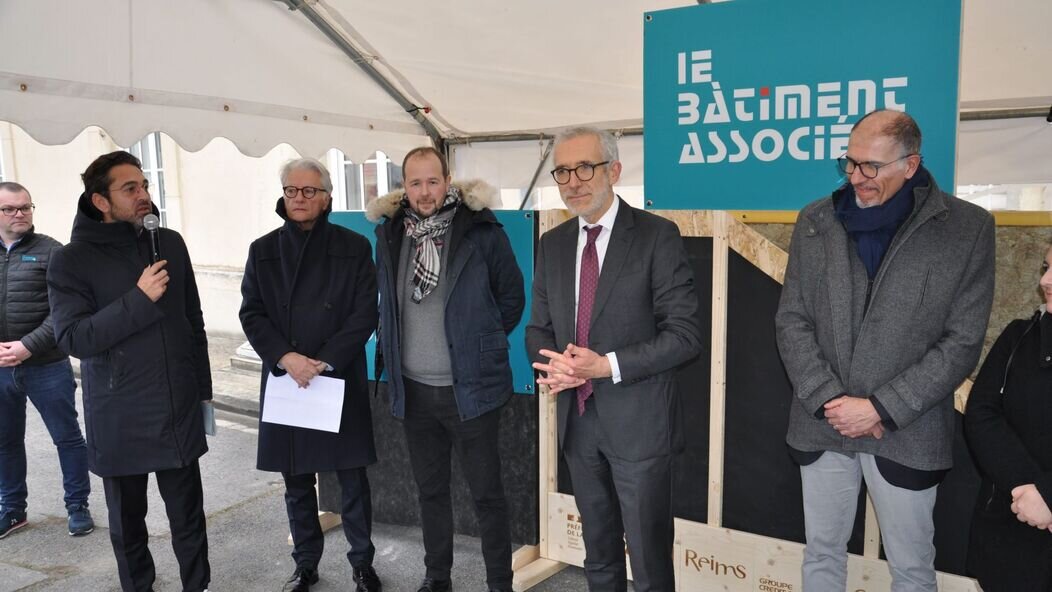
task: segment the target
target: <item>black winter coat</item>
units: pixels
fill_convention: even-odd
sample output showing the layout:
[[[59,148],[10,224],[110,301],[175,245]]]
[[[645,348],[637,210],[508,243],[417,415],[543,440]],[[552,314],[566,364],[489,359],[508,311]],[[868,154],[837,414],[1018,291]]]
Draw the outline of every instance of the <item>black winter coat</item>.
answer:
[[[262,415],[268,373],[282,374],[276,363],[289,351],[326,362],[334,369],[322,375],[345,380],[344,403],[339,433],[260,422],[257,463],[260,470],[302,474],[362,467],[376,462],[367,379],[365,345],[378,324],[376,276],[369,241],[359,234],[328,222],[328,211],[316,222],[311,232],[305,233],[286,217],[283,200],[279,198],[277,212],[287,223],[251,243],[242,286],[243,301],[239,315],[244,331],[263,364],[260,392],[260,411]]]
[[[46,274],[52,252],[63,245],[47,235],[38,234],[31,228],[14,247],[4,255],[0,280],[0,342],[20,340],[32,355],[22,362],[22,366],[40,366],[67,358],[56,346],[47,295]]]
[[[1040,320],[1016,320],[1008,325],[991,349],[971,390],[965,416],[965,429],[969,444],[983,478],[973,518],[968,557],[968,572],[977,577],[985,592],[1052,592],[1052,532],[1041,530],[1018,521],[1011,509],[1011,490],[1020,485],[1034,483],[1047,504],[1052,505],[1052,315],[1043,314]]]
[[[206,338],[198,291],[186,246],[178,232],[159,228],[161,250],[170,278],[167,289],[156,304],[135,285],[149,261],[149,240],[145,232],[137,232],[133,225],[123,222],[105,223],[86,195],[82,195],[73,227],[70,244],[54,252],[47,278],[55,335],[60,349],[81,360],[81,368],[89,469],[101,477],[141,474],[186,466],[207,452],[200,401],[212,399],[212,388]]]

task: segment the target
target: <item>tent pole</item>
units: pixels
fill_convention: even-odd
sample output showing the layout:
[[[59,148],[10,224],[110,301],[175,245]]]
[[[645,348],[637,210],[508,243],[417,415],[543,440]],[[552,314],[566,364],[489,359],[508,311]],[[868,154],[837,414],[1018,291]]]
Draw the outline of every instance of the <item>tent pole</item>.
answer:
[[[327,21],[305,0],[281,0],[292,11],[299,11],[341,50],[409,114],[416,120],[430,138],[439,152],[445,152],[445,141],[441,133],[433,123],[422,112],[424,108],[415,104],[378,71],[372,64],[370,59],[365,56],[356,48],[338,31]]]
[[[519,206],[518,210],[523,210],[528,201],[531,194],[535,187],[543,168],[544,164],[547,160],[552,150],[554,142],[554,139],[549,139],[548,143],[540,160],[533,176],[526,192]]]

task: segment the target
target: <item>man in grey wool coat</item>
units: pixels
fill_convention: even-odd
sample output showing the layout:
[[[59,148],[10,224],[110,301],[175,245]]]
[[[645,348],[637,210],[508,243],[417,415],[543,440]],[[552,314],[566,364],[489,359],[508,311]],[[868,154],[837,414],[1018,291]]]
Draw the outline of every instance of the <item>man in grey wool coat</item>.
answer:
[[[955,425],[953,392],[977,364],[990,312],[994,285],[994,222],[990,213],[940,190],[931,174],[922,166],[920,128],[908,114],[880,109],[857,121],[839,164],[847,182],[830,196],[813,202],[801,211],[793,235],[776,325],[778,346],[795,394],[786,441],[801,470],[806,537],[803,565],[805,591],[846,590],[847,544],[852,532],[861,480],[865,481],[875,506],[895,591],[936,591],[933,512],[938,484],[952,466],[952,443]]]

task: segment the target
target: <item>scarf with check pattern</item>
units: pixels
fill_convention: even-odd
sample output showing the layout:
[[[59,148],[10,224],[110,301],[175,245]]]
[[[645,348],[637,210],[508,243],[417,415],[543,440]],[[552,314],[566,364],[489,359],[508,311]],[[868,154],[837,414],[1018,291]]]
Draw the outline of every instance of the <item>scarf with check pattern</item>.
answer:
[[[461,202],[460,190],[450,184],[441,208],[434,214],[426,218],[422,218],[408,206],[408,198],[403,198],[402,205],[405,215],[405,226],[406,236],[413,238],[415,244],[414,267],[412,280],[413,292],[411,297],[413,301],[419,303],[434,290],[439,281],[441,269],[441,259],[439,250],[440,240],[450,225],[458,207]]]

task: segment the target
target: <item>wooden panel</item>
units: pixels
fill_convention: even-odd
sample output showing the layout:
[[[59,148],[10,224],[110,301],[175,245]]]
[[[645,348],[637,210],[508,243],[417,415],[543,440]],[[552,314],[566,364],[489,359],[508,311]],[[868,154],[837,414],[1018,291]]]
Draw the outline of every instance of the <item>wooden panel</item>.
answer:
[[[777,539],[675,519],[674,562],[677,574],[677,590],[683,592],[703,590],[724,590],[730,592],[798,592],[802,590],[801,567],[804,545]],[[572,497],[560,494],[550,494],[550,529],[559,540],[550,547],[556,554],[549,559],[582,567],[584,556],[577,511]],[[890,575],[885,561],[849,554],[848,589],[854,592],[882,592],[890,589]],[[938,585],[941,592],[981,592],[975,580],[950,574],[938,573]]]
[[[768,239],[739,221],[730,219],[727,228],[727,236],[731,248],[749,262],[779,283],[783,283],[785,271],[788,261],[788,254]]]
[[[1039,227],[1052,226],[1052,212],[1044,211],[991,211],[997,226],[1010,226]],[[786,211],[767,211],[763,210],[749,211],[739,211],[728,212],[737,220],[747,224],[795,224],[799,212],[794,210]]]
[[[715,216],[723,214],[723,212],[708,210],[649,210],[654,214],[672,221],[677,225],[683,237],[713,237]]]

